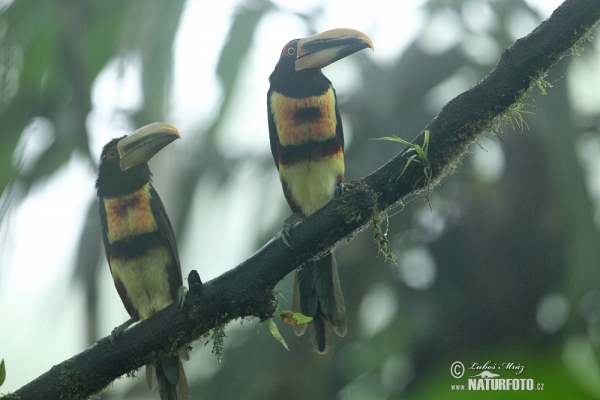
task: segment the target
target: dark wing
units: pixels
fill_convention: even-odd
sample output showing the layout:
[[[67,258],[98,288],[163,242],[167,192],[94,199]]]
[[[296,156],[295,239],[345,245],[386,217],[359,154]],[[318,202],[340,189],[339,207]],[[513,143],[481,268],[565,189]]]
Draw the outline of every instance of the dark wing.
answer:
[[[166,245],[167,245],[172,255],[175,268],[168,268],[170,289],[172,297],[175,301],[177,298],[177,292],[183,284],[182,274],[175,236],[169,219],[163,204],[158,194],[152,185],[150,187],[150,201],[151,209],[154,215],[155,220],[157,224],[157,229]]]
[[[280,144],[275,123],[273,114],[270,107],[270,101],[273,91],[269,89],[267,96],[268,121],[270,144],[272,155],[276,165],[277,169],[279,170],[279,148]]]
[[[99,205],[99,210],[102,234],[102,238],[104,246],[106,259],[109,260],[109,246],[107,234],[108,234],[108,224],[106,211],[104,203],[104,197],[98,197]],[[110,261],[109,266],[110,268]],[[112,269],[111,272],[112,274]]]
[[[343,152],[344,149],[344,137],[343,130],[342,121],[338,105],[338,102],[336,92],[334,88],[332,87],[333,92],[335,101],[335,110],[337,123],[336,130],[336,136],[339,142]]]

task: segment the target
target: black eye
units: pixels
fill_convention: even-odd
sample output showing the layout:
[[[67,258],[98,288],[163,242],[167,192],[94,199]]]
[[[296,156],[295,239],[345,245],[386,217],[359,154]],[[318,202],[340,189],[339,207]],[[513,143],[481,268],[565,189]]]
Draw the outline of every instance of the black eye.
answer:
[[[117,154],[116,150],[112,149],[107,153],[107,157],[109,160],[113,160],[117,158]]]
[[[291,56],[295,55],[295,53],[296,51],[294,47],[288,47],[287,50],[287,54]]]

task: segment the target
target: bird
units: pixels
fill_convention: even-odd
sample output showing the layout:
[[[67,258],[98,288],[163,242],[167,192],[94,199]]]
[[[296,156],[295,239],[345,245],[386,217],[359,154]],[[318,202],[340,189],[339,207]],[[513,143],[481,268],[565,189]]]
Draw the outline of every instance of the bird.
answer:
[[[356,30],[343,28],[330,30],[301,39],[292,40],[283,47],[278,61],[269,78],[270,85],[267,96],[268,122],[271,152],[278,171],[284,195],[293,213],[284,224],[284,234],[291,222],[313,214],[329,202],[343,188],[345,167],[344,158],[344,134],[335,90],[330,81],[322,72],[322,68],[360,50],[374,47],[368,35]],[[332,250],[319,259],[308,261],[295,271],[292,310],[313,318],[311,323],[294,325],[294,332],[299,336],[309,329],[313,349],[320,354],[328,353],[331,343],[331,330],[341,337],[347,333],[347,319],[335,256]]]
[[[174,302],[181,301],[183,284],[180,263],[175,236],[164,206],[152,183],[152,175],[147,163],[156,153],[181,136],[176,128],[166,123],[158,122],[141,127],[130,135],[111,140],[102,148],[96,184],[104,248],[116,289],[131,319],[113,330],[111,340],[117,338],[121,331],[136,321],[145,319]],[[158,384],[161,400],[181,400],[190,398],[188,384],[180,357],[187,359],[187,351],[180,351],[180,355],[174,355],[164,358],[155,366],[146,366],[146,379],[151,390]]]

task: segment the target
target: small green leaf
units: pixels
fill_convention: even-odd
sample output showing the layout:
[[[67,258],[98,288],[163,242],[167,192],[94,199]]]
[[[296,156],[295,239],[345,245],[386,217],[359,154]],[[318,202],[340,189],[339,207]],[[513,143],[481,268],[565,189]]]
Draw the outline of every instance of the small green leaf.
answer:
[[[285,348],[285,349],[289,351],[289,350],[288,346],[283,337],[280,333],[276,324],[274,323],[273,319],[269,319],[269,328],[271,333]]]
[[[304,324],[312,321],[313,318],[304,315],[300,313],[295,313],[290,310],[278,310],[277,312],[280,318],[287,324],[295,326],[299,324]]]
[[[408,147],[408,149],[403,154],[407,157],[407,161],[399,176],[400,177],[402,176],[412,161],[416,162],[424,166],[423,171],[426,181],[425,185],[426,193],[425,195],[427,202],[431,208],[429,201],[429,196],[430,184],[432,180],[432,174],[431,165],[428,156],[428,149],[430,141],[430,131],[425,129],[424,134],[423,146],[406,141],[396,136],[388,137],[372,138],[369,140],[385,140],[398,142]],[[406,155],[412,151],[416,153],[409,156]]]
[[[306,316],[301,313],[293,313],[293,317],[297,324],[303,324],[311,322],[313,319],[312,317]]]
[[[278,296],[282,298],[283,300],[287,301],[281,290],[273,290],[273,294],[274,296]],[[278,308],[279,310],[279,305]]]
[[[4,359],[2,359],[2,361],[0,363],[0,386],[2,386],[5,380],[6,376],[6,371]]]
[[[370,138],[369,140],[382,141],[382,140],[393,141],[398,142],[406,146],[410,146],[412,145],[411,143],[400,138],[394,135],[395,136],[389,137]]]

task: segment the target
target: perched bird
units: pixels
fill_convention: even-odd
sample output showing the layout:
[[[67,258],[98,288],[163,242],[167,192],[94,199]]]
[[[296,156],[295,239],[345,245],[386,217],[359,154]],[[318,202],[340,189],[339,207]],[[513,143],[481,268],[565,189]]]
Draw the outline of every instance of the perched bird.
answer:
[[[162,202],[152,184],[152,176],[147,162],[159,151],[172,141],[180,137],[179,132],[171,125],[164,123],[154,123],[140,128],[131,135],[111,140],[102,150],[96,185],[105,251],[115,286],[131,319],[113,331],[113,336],[118,336],[123,329],[135,321],[145,319],[179,299],[178,294],[183,282],[176,242],[172,227]],[[161,400],[189,399],[190,395],[184,370],[178,354],[161,360],[157,367],[147,366],[147,383],[152,390],[158,382]],[[181,355],[186,358],[187,352]]]
[[[344,182],[344,138],[342,124],[335,91],[331,83],[321,72],[321,68],[365,48],[373,48],[372,42],[364,33],[350,29],[334,29],[302,39],[293,40],[286,44],[270,77],[270,86],[267,97],[268,119],[271,149],[286,199],[295,216],[301,218],[312,214],[331,200]],[[318,353],[327,353],[330,346],[332,328],[341,338],[346,334],[347,326],[345,307],[334,254],[332,252],[318,260],[308,262],[295,271],[293,310],[314,319],[308,324],[314,349]],[[297,335],[302,335],[308,327],[304,324],[294,328]]]

